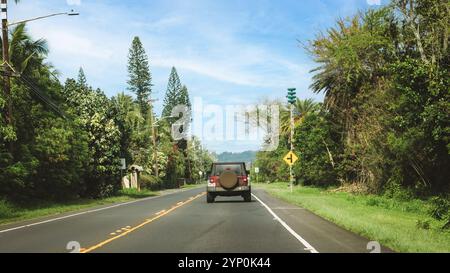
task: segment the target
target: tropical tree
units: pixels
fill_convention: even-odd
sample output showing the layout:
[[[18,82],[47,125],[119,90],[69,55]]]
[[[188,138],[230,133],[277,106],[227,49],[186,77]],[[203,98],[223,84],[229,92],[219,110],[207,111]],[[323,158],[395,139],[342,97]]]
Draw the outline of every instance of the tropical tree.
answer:
[[[11,30],[10,45],[11,66],[16,73],[11,82],[11,101],[14,111],[13,128],[14,138],[5,139],[3,136],[0,142],[1,163],[0,181],[0,195],[5,196],[10,200],[53,199],[76,198],[84,189],[84,176],[87,168],[85,164],[88,160],[87,136],[80,128],[77,123],[62,117],[49,110],[49,106],[57,104],[61,108],[66,108],[61,92],[61,86],[58,80],[54,78],[55,72],[52,67],[44,62],[48,49],[44,40],[33,40],[26,30],[25,25],[21,24]],[[5,141],[14,140],[14,148],[8,152],[5,149]],[[1,133],[7,127],[1,124]]]
[[[77,82],[82,86],[87,86],[87,81],[84,71],[82,67],[80,67],[78,75]]]
[[[178,105],[181,104],[180,96],[182,88],[182,87],[179,76],[175,67],[172,67],[164,100],[163,108],[162,117],[166,117],[166,118],[171,116],[173,108]]]
[[[33,40],[27,31],[25,23],[22,23],[13,28],[10,33],[9,53],[10,59],[11,64],[14,70],[19,73],[23,73],[29,75],[32,70],[38,66],[42,65],[43,59],[48,53],[48,47],[47,42],[43,39]],[[0,49],[0,53],[3,54],[2,49]]]
[[[319,104],[315,103],[313,99],[308,99],[302,100],[297,97],[294,107],[293,115],[294,119],[294,123],[295,127],[300,126],[304,120],[306,116],[319,110],[320,109]],[[286,106],[281,109],[280,118],[280,130],[281,134],[286,135],[286,136],[290,134],[291,123],[290,116],[290,106]]]
[[[101,197],[111,195],[119,187],[119,171],[121,152],[121,133],[111,110],[113,106],[111,102],[100,89],[94,90],[90,87],[84,86],[71,79],[66,81],[63,92],[68,104],[71,108],[69,114],[73,116],[76,121],[87,134],[89,138],[88,146],[89,148],[89,167],[86,176],[86,194],[97,197]]]
[[[129,87],[128,88],[131,92],[135,93],[137,97],[137,101],[139,105],[141,110],[142,116],[146,118],[148,116],[149,108],[149,100],[151,96],[152,78],[149,66],[148,57],[142,44],[139,37],[134,37],[131,47],[129,51],[128,60],[128,72],[129,78],[128,83]]]

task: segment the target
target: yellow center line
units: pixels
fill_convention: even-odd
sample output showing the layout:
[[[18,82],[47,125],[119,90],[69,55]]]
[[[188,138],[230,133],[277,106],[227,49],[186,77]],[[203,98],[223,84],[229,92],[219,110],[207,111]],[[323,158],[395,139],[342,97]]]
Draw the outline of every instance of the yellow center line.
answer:
[[[110,238],[95,245],[89,248],[85,248],[79,253],[88,253],[93,251],[109,243],[122,237],[156,220],[183,206],[204,195],[206,193],[204,192],[200,194],[191,199],[184,202],[169,209],[150,219],[145,220],[144,222],[114,237]]]
[[[162,210],[154,214],[157,215],[158,215],[162,213],[166,212],[166,210]]]

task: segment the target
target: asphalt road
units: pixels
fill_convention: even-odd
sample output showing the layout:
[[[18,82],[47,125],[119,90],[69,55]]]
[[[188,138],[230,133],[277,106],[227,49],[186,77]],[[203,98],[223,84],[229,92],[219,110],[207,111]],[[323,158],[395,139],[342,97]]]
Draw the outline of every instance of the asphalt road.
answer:
[[[323,252],[327,253],[354,252],[370,252],[367,248],[368,240],[343,229],[317,216],[306,210],[286,203],[270,196],[262,190],[253,190],[252,203],[244,203],[240,197],[217,197],[215,203],[207,204],[203,188],[177,192],[157,197],[152,197],[130,203],[101,207],[80,212],[0,227],[0,252],[66,252],[77,251],[91,253],[102,252],[189,253],[305,253]],[[382,247],[381,252],[390,251]]]

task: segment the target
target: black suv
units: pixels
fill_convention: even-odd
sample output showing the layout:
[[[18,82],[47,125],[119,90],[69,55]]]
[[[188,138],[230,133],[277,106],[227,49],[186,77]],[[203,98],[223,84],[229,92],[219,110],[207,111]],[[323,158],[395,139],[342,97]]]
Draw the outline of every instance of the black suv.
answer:
[[[251,202],[251,188],[249,179],[246,168],[245,163],[241,162],[237,162],[227,163],[213,163],[211,169],[208,179],[207,192],[207,202],[210,203],[214,202],[216,196],[242,196],[246,202]]]

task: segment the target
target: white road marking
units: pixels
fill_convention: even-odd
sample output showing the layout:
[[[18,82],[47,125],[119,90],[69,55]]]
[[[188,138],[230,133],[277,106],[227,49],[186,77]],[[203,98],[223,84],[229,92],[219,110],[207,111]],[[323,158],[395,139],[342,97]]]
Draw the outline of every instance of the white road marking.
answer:
[[[272,208],[272,210],[304,210],[304,208],[300,208],[284,207],[274,207],[276,208]]]
[[[307,250],[311,252],[312,253],[319,253],[317,250],[304,239],[298,234],[289,226],[277,215],[274,213],[272,209],[256,196],[252,193],[252,196],[259,202],[273,215],[274,219],[278,221],[286,230],[305,246],[305,250]]]
[[[161,197],[170,195],[187,191],[197,189],[199,188],[195,188],[193,189],[189,189],[177,191],[170,192],[166,194],[155,196],[153,196],[141,199],[118,204],[110,206],[97,209],[90,210],[78,213],[76,213],[65,216],[54,218],[47,220],[29,224],[3,230],[0,230],[0,234],[25,228],[57,221],[78,216],[92,213],[110,209],[119,207],[149,200],[154,199]]]

